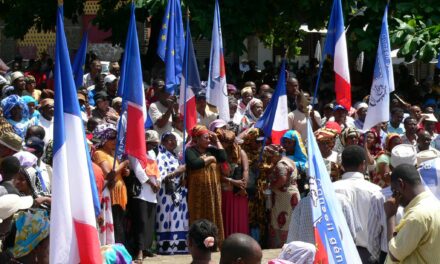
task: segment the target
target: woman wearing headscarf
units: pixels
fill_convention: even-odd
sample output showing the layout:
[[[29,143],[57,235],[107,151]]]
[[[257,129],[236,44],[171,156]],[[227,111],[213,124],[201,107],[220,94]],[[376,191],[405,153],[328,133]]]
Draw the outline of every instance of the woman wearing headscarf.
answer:
[[[26,95],[24,96],[22,96],[22,98],[28,107],[29,111],[29,115],[31,119],[32,118],[39,120],[40,116],[40,113],[37,109],[36,111],[36,107],[38,107],[38,103],[32,96]]]
[[[326,127],[324,127],[314,132],[319,148],[328,172],[329,172],[332,181],[338,180],[341,174],[340,167],[338,163],[338,153],[333,150],[335,143],[337,135],[337,131]]]
[[[391,158],[391,152],[394,147],[403,143],[399,135],[395,133],[391,133],[387,135],[385,142],[385,150],[378,154],[376,161],[376,171],[372,181],[382,187],[387,187],[391,181],[389,177],[391,170],[390,166]]]
[[[260,242],[260,238],[265,234],[265,218],[264,198],[262,192],[257,191],[258,184],[257,177],[259,176],[260,162],[259,158],[262,147],[262,141],[260,139],[262,134],[258,128],[250,128],[241,135],[243,142],[241,146],[247,155],[249,166],[249,177],[247,183],[246,191],[248,196],[249,206],[249,223],[250,233],[253,238]],[[263,179],[263,176],[259,177]]]
[[[17,95],[11,95],[1,100],[1,106],[3,111],[3,115],[7,120],[13,127],[16,134],[18,134],[21,138],[25,138],[27,128],[31,126],[40,124],[36,118],[31,118],[29,114],[29,110],[27,105],[23,99]]]
[[[247,104],[246,108],[245,113],[240,124],[240,131],[243,131],[253,126],[258,120],[262,114],[263,112],[263,103],[260,99],[254,98]]]
[[[343,147],[345,148],[346,146],[353,145],[357,145],[359,144],[360,134],[358,130],[356,128],[352,127],[348,127],[343,130],[340,136],[340,140]]]
[[[127,190],[123,178],[124,177],[129,175],[128,164],[128,160],[119,163],[119,161],[114,159],[116,144],[117,131],[115,125],[106,123],[97,126],[94,131],[94,135],[99,142],[96,145],[97,150],[93,154],[92,158],[95,163],[100,166],[108,182],[108,186],[110,190],[112,211],[114,228],[115,242],[124,244],[125,240],[124,219],[127,202]],[[113,165],[115,163],[114,170],[113,172]]]
[[[305,172],[305,169],[307,161],[307,154],[300,134],[295,130],[288,130],[283,136],[281,140],[281,144],[286,151],[286,156],[295,162],[296,167],[299,172]]]
[[[161,143],[158,148],[157,161],[161,178],[161,187],[158,193],[158,200],[156,220],[156,232],[158,253],[166,255],[180,254],[184,254],[188,253],[188,247],[186,239],[188,231],[188,211],[187,196],[188,192],[187,188],[183,185],[185,166],[181,165],[175,152],[177,144],[176,137],[171,132],[167,132],[162,135]]]
[[[294,162],[290,158],[278,156],[279,160],[276,164],[270,178],[270,186],[272,193],[272,206],[270,215],[269,236],[269,248],[281,248],[286,241],[288,233],[291,215],[293,211],[300,199],[299,191],[296,183],[297,177],[297,170]]]
[[[188,182],[188,187],[189,223],[190,225],[198,219],[207,219],[213,222],[219,228],[218,236],[220,241],[224,240],[223,221],[221,211],[221,176],[219,164],[226,161],[227,155],[222,145],[218,139],[216,134],[209,131],[205,126],[197,125],[192,129],[191,133],[193,144],[186,149],[185,158],[187,168]]]
[[[225,238],[232,234],[237,233],[249,234],[248,216],[248,201],[246,189],[249,173],[249,167],[247,155],[235,141],[235,133],[228,130],[220,130],[217,134],[220,141],[228,154],[227,161],[222,164],[222,208]]]
[[[49,253],[49,234],[50,228],[49,211],[51,200],[48,192],[45,188],[44,181],[38,176],[38,172],[33,166],[23,166],[14,178],[14,184],[21,196],[33,196],[35,207],[27,211],[21,211],[14,216],[14,223],[15,227],[11,235],[14,240],[5,239],[5,246],[14,258],[24,263],[36,263],[36,258],[41,263],[48,263]]]

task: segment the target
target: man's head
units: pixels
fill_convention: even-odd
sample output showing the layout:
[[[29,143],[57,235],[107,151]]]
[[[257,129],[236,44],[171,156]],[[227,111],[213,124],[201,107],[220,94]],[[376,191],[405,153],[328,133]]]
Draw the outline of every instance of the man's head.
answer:
[[[54,115],[54,100],[49,98],[47,98],[40,101],[40,106],[39,110],[40,110],[42,116],[46,119],[50,121],[51,121]]]
[[[21,94],[22,91],[25,90],[26,85],[25,78],[25,77],[22,72],[18,71],[11,73],[11,78],[10,82],[14,88],[16,94]]]
[[[26,140],[32,137],[36,137],[41,139],[42,141],[45,137],[45,133],[46,135],[44,128],[41,126],[36,125],[28,128],[26,132],[25,139]]]
[[[98,91],[94,96],[94,98],[97,108],[102,111],[108,111],[110,102],[108,94],[104,91]]]
[[[295,98],[296,97],[300,94],[300,90],[298,80],[295,78],[289,78],[287,81],[286,88],[287,96],[291,98]]]
[[[422,112],[420,107],[416,105],[415,105],[410,108],[410,115],[416,119],[418,121],[420,120],[422,116]]]
[[[344,106],[340,105],[336,105],[334,108],[334,116],[335,122],[339,123],[340,124],[344,124],[346,120],[347,114],[348,116],[348,112],[347,110]]]
[[[247,264],[257,264],[261,263],[262,257],[262,251],[260,245],[251,237],[245,234],[237,233],[229,236],[223,243],[221,250],[220,264],[234,264],[238,263]]]
[[[394,127],[398,127],[403,120],[404,113],[403,109],[399,108],[393,108],[391,111],[391,118],[390,122]]]
[[[261,97],[264,93],[269,92],[273,92],[272,88],[267,84],[262,84],[259,89],[258,94]]]
[[[273,94],[270,92],[266,92],[262,94],[260,98],[263,103],[263,109],[267,109],[266,108],[272,98]]]
[[[30,138],[26,140],[25,145],[26,150],[32,153],[39,159],[41,158],[44,152],[44,141],[41,139],[37,137],[30,137]]]
[[[199,113],[204,113],[206,108],[207,103],[206,98],[206,92],[204,90],[200,90],[196,95],[196,108]]]
[[[415,135],[417,131],[417,122],[415,118],[411,116],[409,117],[407,117],[404,121],[404,125],[406,133],[406,134],[411,135]]]
[[[101,73],[102,69],[102,66],[100,61],[96,59],[97,60],[93,60],[90,65],[90,72],[91,76],[95,77],[96,76]]]
[[[109,68],[109,72],[117,77],[121,76],[120,75],[120,66],[118,62],[116,61],[114,61],[110,63]]]
[[[247,81],[246,83],[245,81],[244,87],[251,87],[253,96],[257,95],[256,94],[256,89],[257,91],[256,84],[252,81]]]
[[[420,175],[415,166],[408,164],[402,164],[393,169],[391,176],[391,189],[393,193],[393,197],[396,198],[400,205],[404,206],[404,207],[408,205],[414,197],[424,190]]]
[[[346,173],[347,172],[365,172],[366,160],[366,155],[365,151],[362,147],[355,145],[351,145],[346,147],[342,153],[342,165]]]
[[[419,150],[419,151],[428,150],[432,140],[431,137],[431,135],[425,130],[420,130],[417,135],[417,143]]]
[[[108,75],[104,77],[104,85],[108,93],[112,98],[116,96],[117,91],[118,87],[118,79],[115,75],[111,74]]]
[[[7,181],[12,180],[15,175],[19,172],[20,168],[20,161],[14,156],[9,156],[7,157],[1,161],[0,166],[0,174],[1,174],[4,181]]]
[[[358,117],[359,120],[363,122],[365,121],[366,116],[368,108],[368,104],[364,103],[359,103],[357,107],[356,108],[356,113]]]

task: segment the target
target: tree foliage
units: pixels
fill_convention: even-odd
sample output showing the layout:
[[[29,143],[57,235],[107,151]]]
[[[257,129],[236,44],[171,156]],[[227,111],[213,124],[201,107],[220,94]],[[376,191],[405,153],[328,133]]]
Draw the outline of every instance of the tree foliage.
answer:
[[[248,35],[256,35],[267,45],[277,47],[289,47],[291,56],[297,54],[299,45],[304,35],[299,29],[302,24],[307,24],[310,29],[321,29],[326,27],[330,13],[332,1],[326,0],[241,0],[219,0],[225,50],[239,54],[244,50],[243,41]],[[424,61],[429,61],[437,56],[440,45],[440,7],[437,0],[400,0],[390,2],[389,22],[392,46],[400,49],[399,55],[409,60],[415,57]],[[381,22],[386,1],[382,0],[348,0],[343,2],[349,50],[353,58],[363,50],[366,54],[366,58],[374,57],[376,51]],[[5,23],[4,34],[9,37],[22,38],[33,25],[40,31],[53,30],[56,22],[56,0],[41,1],[29,0],[2,0],[0,4],[0,17]],[[94,22],[100,29],[112,31],[111,41],[115,44],[124,44],[129,13],[129,1],[111,0],[100,0],[100,8]],[[214,0],[203,1],[197,0],[184,0],[182,10],[189,6],[191,13],[191,27],[194,37],[204,37],[210,39],[211,35],[214,5]],[[138,21],[149,21],[152,28],[152,37],[156,36],[164,10],[167,0],[136,0],[137,9],[136,13]],[[70,0],[64,2],[64,16],[75,22],[83,12],[85,0]],[[149,45],[155,46],[153,38]]]

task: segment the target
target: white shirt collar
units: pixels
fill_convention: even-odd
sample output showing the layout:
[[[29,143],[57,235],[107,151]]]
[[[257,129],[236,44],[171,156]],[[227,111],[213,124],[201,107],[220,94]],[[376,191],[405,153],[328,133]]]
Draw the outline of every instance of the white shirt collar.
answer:
[[[347,179],[364,179],[364,175],[362,173],[358,172],[347,172],[345,173],[340,177],[344,180]]]

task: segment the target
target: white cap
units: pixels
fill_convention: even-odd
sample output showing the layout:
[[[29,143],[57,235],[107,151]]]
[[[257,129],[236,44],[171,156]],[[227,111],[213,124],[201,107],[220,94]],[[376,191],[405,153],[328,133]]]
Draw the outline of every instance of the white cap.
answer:
[[[422,114],[425,118],[424,117],[424,121],[437,122],[438,122],[437,118],[433,115],[435,114],[430,113],[428,114]]]
[[[112,74],[108,74],[104,79],[104,84],[111,83],[117,79],[117,78],[116,76]]]
[[[392,167],[395,168],[399,165],[404,164],[416,165],[417,157],[416,159],[417,154],[416,150],[414,146],[409,144],[401,144],[394,147],[391,152],[391,162],[390,162]]]
[[[360,103],[356,104],[355,109],[358,110],[362,108],[368,108],[368,104],[364,102],[358,102]]]
[[[24,77],[23,73],[19,71],[17,71],[13,72],[10,76],[10,83],[13,84],[15,80],[21,77]]]
[[[429,149],[427,150],[421,151],[418,153],[417,154],[417,166],[420,166],[423,162],[434,159],[440,157],[440,152],[434,149]]]
[[[15,194],[7,194],[0,197],[0,223],[4,222],[3,221],[11,216],[18,211],[30,208],[33,204],[33,200],[32,196],[23,196],[21,197]]]

